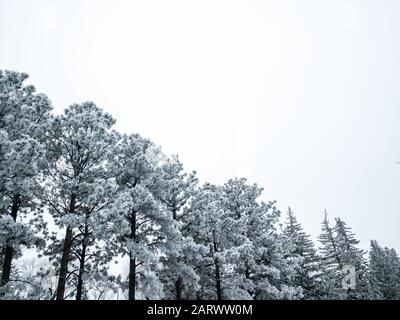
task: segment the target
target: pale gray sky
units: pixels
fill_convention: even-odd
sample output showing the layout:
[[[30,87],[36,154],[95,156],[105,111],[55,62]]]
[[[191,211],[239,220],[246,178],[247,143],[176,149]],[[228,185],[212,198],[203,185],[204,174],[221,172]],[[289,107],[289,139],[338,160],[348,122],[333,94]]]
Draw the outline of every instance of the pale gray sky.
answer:
[[[375,238],[383,245],[400,248],[400,166],[394,162],[400,161],[400,62],[400,2],[396,0],[355,1],[343,0],[207,1],[98,1],[0,0],[0,68],[27,72],[38,90],[49,95],[58,113],[71,103],[93,100],[117,119],[117,129],[126,132],[137,132],[151,138],[169,154],[178,153],[186,168],[197,170],[201,179],[220,184],[234,176],[246,176],[250,182],[257,182],[265,188],[264,200],[276,199],[282,211],[290,204],[308,232],[315,236],[319,234],[324,208],[329,211],[331,219],[339,215],[352,227],[364,247],[369,247],[369,239]]]

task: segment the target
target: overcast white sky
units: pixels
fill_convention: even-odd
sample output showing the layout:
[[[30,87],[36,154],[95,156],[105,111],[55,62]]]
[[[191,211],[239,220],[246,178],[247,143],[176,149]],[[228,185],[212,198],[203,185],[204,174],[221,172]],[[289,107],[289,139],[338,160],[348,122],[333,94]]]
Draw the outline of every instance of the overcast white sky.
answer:
[[[202,181],[221,183],[234,176],[246,176],[250,182],[257,182],[265,188],[264,200],[277,200],[281,211],[290,205],[308,232],[315,236],[319,234],[324,209],[328,209],[331,219],[340,215],[352,228],[367,249],[370,239],[375,238],[383,245],[400,249],[400,166],[395,163],[400,160],[400,18],[400,1],[393,0],[359,1],[342,0],[210,1],[98,1],[0,0],[0,68],[27,72],[38,90],[49,96],[58,112],[72,103],[93,100],[117,119],[117,129],[124,132],[137,132],[159,143],[167,154],[178,153],[188,170],[196,169]]]

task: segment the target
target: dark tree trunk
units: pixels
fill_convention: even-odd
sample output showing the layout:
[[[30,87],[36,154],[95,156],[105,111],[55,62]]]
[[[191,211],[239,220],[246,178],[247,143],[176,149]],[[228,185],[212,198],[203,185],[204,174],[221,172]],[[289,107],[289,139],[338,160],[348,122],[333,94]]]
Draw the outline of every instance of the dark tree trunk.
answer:
[[[58,282],[57,291],[57,295],[56,299],[59,300],[63,300],[64,298],[65,288],[68,270],[68,265],[71,248],[72,242],[72,238],[73,236],[71,227],[67,227],[66,234],[64,241],[63,251],[62,256],[60,268],[60,272]]]
[[[221,282],[220,267],[218,259],[215,259],[214,261],[215,265],[215,269],[216,285],[217,300],[222,300],[223,296]]]
[[[136,259],[131,256],[130,255],[130,260],[129,279],[129,300],[135,300],[136,282]]]
[[[5,252],[2,271],[2,275],[1,279],[0,286],[4,286],[9,282],[10,278],[12,263],[13,256],[14,254],[14,250],[11,244],[10,243],[5,247]],[[16,222],[18,212],[20,205],[21,199],[20,195],[15,195],[13,198],[11,212],[10,214],[14,222]]]
[[[182,300],[182,291],[183,287],[182,278],[180,277],[178,277],[177,281],[175,283],[175,292],[176,290],[175,296],[176,300]]]
[[[177,220],[177,210],[175,206],[174,206],[172,210],[172,214],[173,220]]]
[[[218,258],[215,258],[214,260],[215,270],[216,290],[217,296],[217,300],[222,300],[223,296],[223,292],[222,288],[221,281],[220,264]],[[218,252],[218,247],[215,233],[213,231],[213,240],[214,252]]]
[[[56,300],[64,300],[65,289],[67,277],[69,260],[73,238],[73,233],[72,229],[69,225],[66,230],[61,261],[59,278],[58,280]],[[75,203],[76,199],[74,195],[71,196],[69,211],[70,214],[75,212]]]
[[[1,286],[5,286],[9,281],[11,272],[12,261],[13,253],[14,250],[13,249],[10,245],[7,245],[6,249],[5,247],[5,252],[3,266],[1,282]]]
[[[135,300],[136,282],[136,258],[132,256],[132,253],[130,253],[130,257],[129,276],[128,286],[129,296],[129,300]],[[134,241],[136,241],[136,213],[134,209],[133,211],[132,209],[130,222],[131,230],[130,238]]]
[[[175,283],[175,299],[178,300],[182,300],[182,290],[184,285],[183,284],[183,279],[179,276]],[[172,208],[172,216],[173,220],[177,221],[177,215],[178,209],[175,204],[174,204]],[[180,259],[177,260],[180,261]]]
[[[83,286],[83,276],[85,269],[85,264],[87,245],[86,247],[87,233],[87,226],[85,226],[85,232],[84,237],[82,241],[82,249],[80,255],[80,265],[79,269],[77,287],[76,296],[76,300],[82,300]]]

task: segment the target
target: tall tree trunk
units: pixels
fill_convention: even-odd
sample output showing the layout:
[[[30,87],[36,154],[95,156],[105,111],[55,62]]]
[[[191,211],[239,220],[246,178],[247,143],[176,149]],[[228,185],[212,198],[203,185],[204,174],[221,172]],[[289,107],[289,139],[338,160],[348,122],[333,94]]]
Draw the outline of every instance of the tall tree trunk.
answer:
[[[216,284],[217,300],[222,300],[223,296],[222,291],[221,281],[220,268],[219,261],[217,258],[214,260],[215,266],[215,270]]]
[[[221,281],[220,265],[219,260],[220,259],[216,258],[214,260],[215,269],[216,289],[217,296],[217,300],[222,300],[223,296]],[[218,253],[218,246],[216,236],[214,230],[213,232],[213,245],[215,254],[217,251]]]
[[[4,286],[9,282],[10,278],[12,264],[13,254],[14,256],[14,251],[13,247],[11,243],[8,243],[5,249],[5,254],[3,264],[1,281],[0,282],[0,286]],[[14,222],[16,222],[17,216],[21,201],[21,198],[19,194],[18,194],[13,197],[11,212],[10,214]]]
[[[69,260],[71,249],[73,237],[73,231],[69,225],[66,230],[61,261],[59,278],[58,280],[56,300],[64,300],[65,288],[67,277]],[[76,197],[72,194],[70,201],[69,213],[71,214],[75,212],[75,205]]]
[[[175,294],[176,300],[182,300],[182,291],[183,287],[182,278],[181,279],[180,275],[175,283],[175,289],[176,293]]]
[[[85,269],[85,264],[87,245],[86,247],[87,231],[87,226],[85,226],[85,232],[84,237],[82,241],[82,248],[80,256],[80,265],[79,269],[77,287],[76,296],[76,300],[82,300],[83,286],[83,276]]]
[[[61,261],[59,279],[58,278],[57,294],[56,299],[59,300],[63,300],[64,298],[65,288],[68,270],[68,266],[70,253],[71,249],[73,233],[71,228],[67,226],[66,235],[64,241],[63,251]]]
[[[183,279],[179,276],[177,280],[175,282],[175,299],[178,300],[182,300],[182,299]],[[174,204],[172,208],[172,216],[173,220],[177,221],[177,214],[178,210],[175,204]],[[179,261],[180,261],[179,257],[178,260]]]
[[[129,300],[135,300],[136,282],[136,259],[130,252],[129,278],[128,282]],[[131,231],[130,238],[134,241],[136,241],[136,213],[134,209],[132,209],[130,223]]]
[[[135,300],[136,282],[136,259],[131,256],[130,255],[130,259],[129,278],[129,300]]]

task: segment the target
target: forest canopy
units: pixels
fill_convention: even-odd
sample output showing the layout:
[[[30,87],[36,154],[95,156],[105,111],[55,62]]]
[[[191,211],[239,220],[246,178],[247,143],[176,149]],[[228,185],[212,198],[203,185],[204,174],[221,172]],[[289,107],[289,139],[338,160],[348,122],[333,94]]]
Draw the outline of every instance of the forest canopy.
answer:
[[[153,142],[137,134],[121,134],[114,129],[115,119],[92,102],[69,105],[61,115],[54,115],[51,101],[43,94],[36,93],[34,86],[23,84],[29,76],[22,72],[0,71],[0,299],[80,300],[87,299],[214,299],[218,300],[253,299],[261,300],[282,299],[400,299],[400,261],[398,253],[393,249],[381,246],[376,240],[371,240],[369,252],[362,250],[352,229],[341,218],[329,219],[327,212],[321,215],[321,231],[317,244],[307,234],[291,208],[282,214],[274,201],[261,201],[262,187],[241,177],[234,177],[221,185],[207,183],[200,185],[196,172],[187,172],[177,156],[169,157]],[[116,264],[126,266],[124,273],[114,268]],[[279,223],[283,214],[285,223]]]

